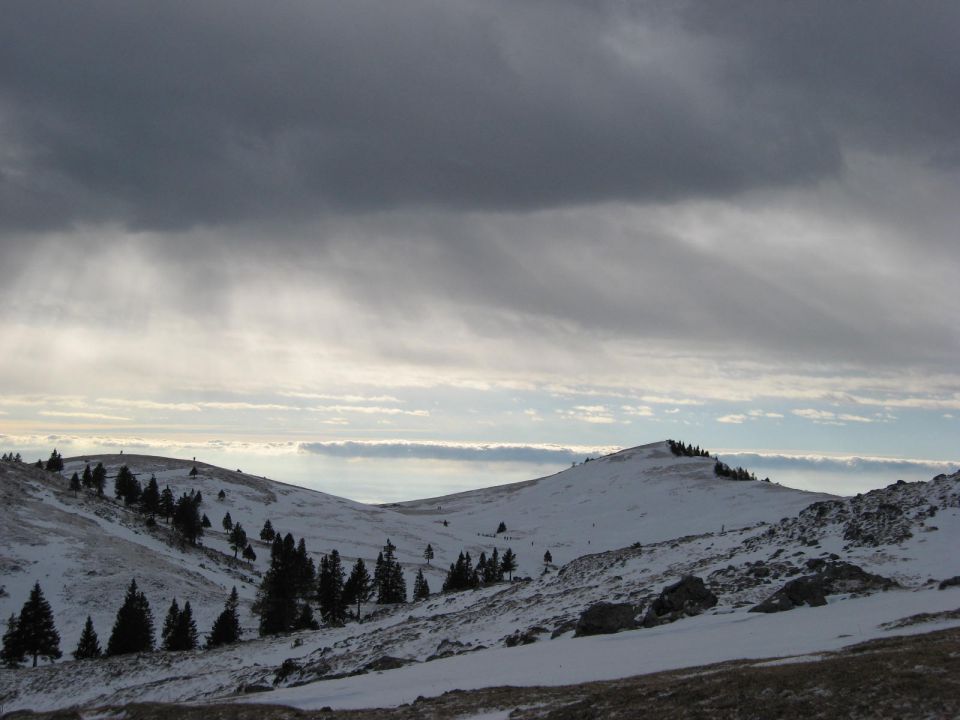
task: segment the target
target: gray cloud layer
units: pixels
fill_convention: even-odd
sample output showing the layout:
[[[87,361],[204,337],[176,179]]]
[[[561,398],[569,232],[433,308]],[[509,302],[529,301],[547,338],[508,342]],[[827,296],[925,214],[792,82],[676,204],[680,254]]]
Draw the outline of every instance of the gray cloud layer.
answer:
[[[544,464],[567,463],[584,460],[587,455],[582,449],[528,445],[488,445],[418,442],[412,443],[381,441],[371,442],[329,441],[331,442],[300,443],[301,450],[308,453],[344,458],[408,459],[483,462],[510,462]],[[603,452],[599,450],[594,456]]]
[[[960,70],[955,50],[960,8],[956,3],[925,3],[922,9],[895,3],[743,3],[487,2],[417,0],[401,3],[221,2],[141,4],[112,0],[78,3],[15,0],[5,3],[0,33],[0,220],[6,232],[62,228],[76,222],[117,222],[139,229],[172,229],[421,206],[450,209],[520,210],[604,201],[655,201],[727,196],[751,188],[805,184],[841,173],[846,148],[911,155],[940,168],[955,168],[960,157]]]

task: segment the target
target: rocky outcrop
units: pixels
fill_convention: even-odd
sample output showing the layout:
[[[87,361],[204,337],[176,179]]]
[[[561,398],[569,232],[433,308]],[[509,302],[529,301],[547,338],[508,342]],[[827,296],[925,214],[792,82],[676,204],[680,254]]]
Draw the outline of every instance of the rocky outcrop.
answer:
[[[943,590],[949,587],[960,586],[960,576],[955,576],[943,580],[939,583],[938,588],[939,590]]]
[[[751,608],[748,612],[761,612],[768,613],[784,611],[805,605],[813,607],[825,605],[827,596],[833,594],[858,593],[866,593],[898,587],[896,582],[882,576],[869,573],[854,564],[840,561],[827,561],[820,559],[814,559],[807,562],[807,568],[816,572],[791,580],[761,603]]]
[[[698,615],[717,604],[718,600],[716,595],[708,589],[702,579],[691,575],[684,577],[678,582],[666,587],[653,602],[646,612],[642,623],[644,627],[652,627],[676,621],[681,618]]]
[[[576,626],[575,637],[613,633],[623,630],[634,629],[638,627],[636,620],[637,609],[633,605],[625,603],[619,603],[599,602],[587,608],[581,615]]]

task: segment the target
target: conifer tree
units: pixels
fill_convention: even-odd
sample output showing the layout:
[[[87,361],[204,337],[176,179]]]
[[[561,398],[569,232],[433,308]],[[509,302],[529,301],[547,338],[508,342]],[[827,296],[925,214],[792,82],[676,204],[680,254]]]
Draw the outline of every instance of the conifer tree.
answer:
[[[500,562],[500,567],[501,579],[503,573],[508,573],[508,579],[512,581],[512,572],[517,569],[517,562],[516,557],[511,548],[508,548],[505,552]]]
[[[506,527],[505,522],[501,521],[498,526],[498,527],[496,531],[497,534],[501,533],[506,532]]]
[[[98,463],[92,472],[92,486],[96,491],[98,496],[103,497],[107,476],[107,472],[102,463]]]
[[[263,527],[260,532],[260,539],[266,542],[272,542],[276,533],[275,532],[271,522],[268,518],[265,522]]]
[[[42,459],[38,459],[35,464],[35,468],[42,470],[44,469],[44,463]]]
[[[186,601],[182,609],[179,614],[173,635],[173,640],[171,650],[178,651],[194,650],[198,644],[198,634],[191,607],[190,602]]]
[[[261,636],[288,632],[294,628],[298,617],[297,598],[297,577],[299,571],[294,540],[290,533],[283,538],[276,535],[271,550],[271,564],[263,579],[258,595],[256,609],[260,617],[259,629]]]
[[[309,602],[302,602],[299,606],[298,614],[293,627],[294,630],[319,630],[319,625],[314,616],[312,608]]]
[[[316,571],[315,566],[306,549],[305,541],[302,537],[297,545],[294,557],[295,559],[295,581],[296,592],[298,596],[304,598],[313,596],[316,577]]]
[[[70,479],[69,489],[74,492],[75,497],[81,488],[81,480],[79,474],[75,471],[72,475]]]
[[[59,648],[60,637],[55,628],[51,607],[44,597],[38,581],[36,582],[27,600],[23,606],[16,624],[19,646],[25,656],[32,656],[32,665],[36,668],[38,656],[52,661],[61,657],[61,652]]]
[[[233,527],[233,522],[231,516],[228,511],[224,516],[222,520],[222,526],[225,531],[231,531]]]
[[[357,607],[356,616],[359,623],[361,619],[361,605],[369,601],[372,596],[373,589],[369,573],[362,558],[358,558],[355,563],[347,580],[344,585],[344,602],[349,605],[356,603]]]
[[[177,501],[173,514],[173,527],[184,539],[192,545],[196,545],[197,539],[203,535],[202,521],[196,505],[190,495],[184,494]]]
[[[242,632],[238,615],[238,609],[239,599],[235,585],[225,604],[224,609],[215,621],[207,640],[207,648],[211,648],[234,643],[240,639]]]
[[[195,477],[199,474],[196,466],[194,466],[189,473],[190,478],[191,477]]]
[[[175,635],[181,612],[176,597],[172,601],[165,618],[161,633],[161,648],[164,650],[175,650]]]
[[[543,560],[544,564],[552,564],[553,560],[552,555],[548,549],[544,554]]]
[[[145,515],[154,516],[160,512],[160,493],[157,481],[155,475],[151,475],[151,477],[143,491],[140,497],[140,509]]]
[[[144,594],[138,590],[135,580],[132,580],[125,597],[123,605],[118,611],[113,629],[107,647],[106,655],[110,656],[130,653],[152,651],[154,641],[154,627],[152,614],[147,600]]]
[[[248,543],[246,547],[243,552],[243,558],[250,562],[255,562],[257,557],[257,556],[251,544]]]
[[[388,539],[382,553],[378,556],[378,560],[374,578],[377,592],[377,604],[401,603],[406,602],[406,587],[401,565],[395,558],[396,546]]]
[[[24,660],[24,654],[18,630],[18,620],[16,614],[11,613],[7,622],[7,627],[2,639],[2,649],[0,649],[0,658],[7,667],[18,667]]]
[[[225,492],[222,488],[218,493],[218,500],[222,501],[225,500],[226,494]]]
[[[85,466],[82,476],[81,481],[83,488],[87,489],[91,489],[94,485],[93,480],[93,475],[89,464],[88,462]]]
[[[51,472],[62,472],[64,465],[62,457],[55,448],[51,454],[51,455],[46,464],[46,469]]]
[[[239,522],[234,524],[229,535],[229,545],[234,551],[234,557],[236,558],[239,551],[245,549],[247,542],[247,535],[241,524]]]
[[[503,572],[500,558],[499,557],[498,550],[494,548],[486,564],[484,581],[489,583],[502,581],[503,577]]]
[[[90,616],[88,615],[77,646],[72,654],[75,660],[93,659],[98,658],[103,654]]]
[[[211,527],[211,523],[207,515],[203,513],[201,520],[201,526],[205,529],[209,528]]]
[[[422,569],[418,569],[413,588],[413,599],[416,600],[426,599],[429,597],[430,591],[427,581],[423,574]]]
[[[344,600],[344,573],[339,552],[334,548],[329,556],[325,555],[321,559],[318,576],[317,595],[322,620],[328,625],[339,626],[346,621],[346,604]]]
[[[434,556],[434,551],[431,544],[428,543],[423,555],[423,556],[426,561],[429,566]]]
[[[166,486],[160,495],[159,514],[169,522],[173,516],[176,504],[173,493],[169,486]]]

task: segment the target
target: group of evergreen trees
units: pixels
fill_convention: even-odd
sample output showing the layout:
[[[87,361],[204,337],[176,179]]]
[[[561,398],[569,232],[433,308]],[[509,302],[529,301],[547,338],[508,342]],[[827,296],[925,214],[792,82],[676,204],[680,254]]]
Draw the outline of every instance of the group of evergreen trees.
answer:
[[[35,668],[39,657],[52,661],[61,657],[59,634],[56,630],[50,605],[44,597],[40,585],[36,582],[18,617],[15,613],[8,619],[6,631],[3,636],[0,660],[9,667],[17,667],[29,658]],[[118,610],[106,650],[102,650],[91,618],[88,616],[73,656],[76,660],[81,660],[139,652],[151,652],[154,648],[154,622],[150,606],[144,593],[137,588],[136,580],[131,580],[122,605]],[[189,601],[181,609],[174,598],[167,615],[161,633],[161,649],[169,651],[191,650],[198,647],[198,633]],[[242,636],[238,613],[239,598],[234,586],[225,604],[224,609],[215,621],[207,640],[206,647],[210,648],[237,642]]]
[[[276,533],[271,547],[271,563],[262,580],[254,610],[260,615],[260,635],[278,634],[303,629],[314,629],[318,626],[313,616],[310,600],[313,595],[316,571],[313,561],[309,556],[303,538],[297,544],[290,533],[283,537]]]
[[[710,457],[710,453],[706,449],[702,449],[698,446],[688,445],[681,441],[676,441],[671,439],[667,441],[673,454],[677,456],[696,457]]]
[[[396,546],[388,539],[387,543],[379,554],[375,566],[373,582],[378,604],[406,603],[406,585],[401,566],[395,557]]]
[[[495,547],[489,558],[483,551],[474,567],[469,551],[468,553],[461,552],[456,562],[451,564],[441,589],[445,592],[476,588],[482,585],[502,581],[505,574],[512,580],[512,573],[517,567],[516,556],[509,547],[501,559]]]
[[[714,466],[714,473],[718,476],[740,481],[753,480],[757,480],[756,475],[741,467],[731,468],[726,464],[722,462],[718,459]]]
[[[5,453],[0,457],[0,461],[14,463],[22,463],[22,458],[19,452],[15,454],[12,452],[8,452],[10,453]]]

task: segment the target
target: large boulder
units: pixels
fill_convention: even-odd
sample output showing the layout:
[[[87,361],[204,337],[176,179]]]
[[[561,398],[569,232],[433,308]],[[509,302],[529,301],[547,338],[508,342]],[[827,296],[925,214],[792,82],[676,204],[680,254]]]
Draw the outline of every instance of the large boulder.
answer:
[[[768,613],[785,611],[805,605],[813,607],[826,605],[826,595],[850,593],[866,593],[878,590],[885,590],[899,586],[896,582],[882,576],[869,573],[858,566],[845,562],[829,562],[817,559],[807,562],[808,569],[816,569],[815,573],[791,580],[761,603],[752,608],[748,611]]]
[[[575,637],[613,633],[623,630],[634,629],[638,627],[636,620],[637,609],[633,605],[626,603],[619,603],[599,602],[588,607],[581,615],[576,626]]]
[[[644,627],[652,627],[676,621],[681,618],[698,615],[717,604],[718,600],[717,596],[707,588],[704,582],[701,578],[693,576],[684,576],[681,580],[663,589],[648,609],[642,623]]]

